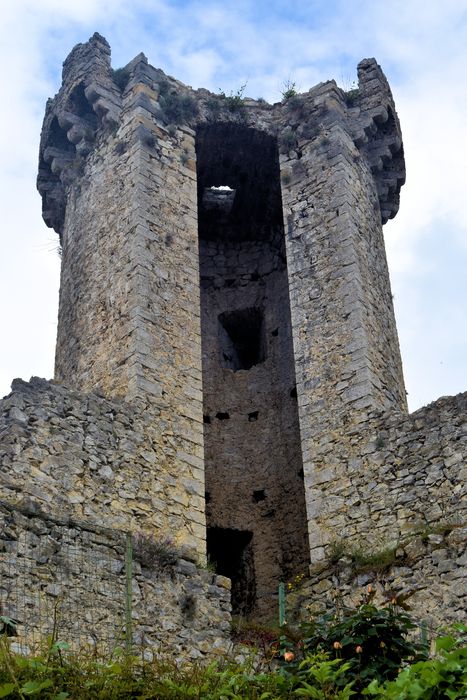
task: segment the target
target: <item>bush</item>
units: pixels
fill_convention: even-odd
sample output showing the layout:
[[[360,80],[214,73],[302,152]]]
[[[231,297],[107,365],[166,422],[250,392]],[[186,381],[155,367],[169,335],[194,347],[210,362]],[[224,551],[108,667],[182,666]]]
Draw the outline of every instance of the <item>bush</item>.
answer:
[[[410,634],[416,627],[407,613],[398,606],[396,598],[392,598],[387,607],[379,608],[371,603],[375,593],[370,586],[362,605],[356,610],[343,609],[339,617],[331,612],[312,622],[302,626],[305,633],[303,644],[305,652],[311,652],[321,649],[347,662],[349,670],[349,678],[355,678],[355,688],[361,690],[373,679],[383,683],[396,677],[402,664],[408,661],[416,661],[427,658],[428,652],[426,644],[410,638]]]
[[[180,558],[180,553],[178,548],[170,537],[164,539],[158,540],[148,535],[142,533],[138,533],[133,536],[133,553],[135,560],[139,561],[142,567],[147,569],[157,571],[174,569]]]
[[[437,658],[421,661],[403,668],[395,680],[382,684],[375,679],[370,684],[363,692],[363,695],[384,700],[455,700],[467,697],[467,648],[452,636],[440,637],[436,642]],[[467,628],[462,628],[465,634]]]
[[[180,95],[176,93],[168,93],[162,94],[161,91],[159,99],[161,108],[167,122],[175,125],[188,122],[197,116],[199,110],[195,98],[190,95]]]
[[[258,670],[258,656],[254,653],[250,660],[240,663],[226,659],[214,662],[180,663],[180,659],[160,658],[147,662],[118,650],[109,658],[98,658],[94,652],[79,655],[71,653],[64,642],[48,642],[42,653],[31,659],[11,652],[9,639],[4,635],[0,640],[0,697],[17,700],[33,697],[37,700],[121,700],[130,698],[152,700],[182,700],[189,698],[208,700],[276,700],[298,698],[312,698],[316,700],[343,700],[372,697],[378,700],[456,700],[464,699],[467,679],[467,649],[461,647],[462,640],[447,635],[437,641],[437,658],[417,662],[402,669],[396,679],[383,683],[375,679],[364,689],[351,661],[332,657],[335,652],[305,651],[302,659],[296,663],[293,652],[288,651],[282,664],[271,671]]]
[[[125,68],[119,68],[112,71],[112,77],[114,82],[118,87],[121,93],[125,88],[129,81],[130,75],[129,71]]]

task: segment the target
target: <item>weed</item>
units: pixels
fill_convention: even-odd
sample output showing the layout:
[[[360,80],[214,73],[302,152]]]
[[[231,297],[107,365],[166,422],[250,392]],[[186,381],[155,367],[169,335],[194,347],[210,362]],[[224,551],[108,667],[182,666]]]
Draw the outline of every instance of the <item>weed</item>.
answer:
[[[216,117],[218,116],[221,110],[222,105],[221,100],[218,96],[212,96],[207,99],[206,104],[207,107],[211,113],[211,116]]]
[[[268,658],[275,657],[275,666],[268,671],[264,663],[259,663],[257,650],[264,646],[261,641],[255,645],[253,653],[242,664],[228,658],[210,662],[181,662],[180,658],[158,657],[147,663],[116,648],[111,657],[101,657],[93,653],[72,654],[64,642],[49,640],[40,654],[30,658],[13,653],[7,636],[0,637],[0,697],[23,700],[32,696],[40,700],[93,700],[116,700],[126,698],[157,698],[161,700],[180,700],[184,698],[204,698],[208,700],[242,699],[259,700],[289,700],[293,697],[313,698],[317,700],[348,700],[352,697],[372,697],[383,700],[415,699],[436,700],[443,698],[458,700],[465,697],[467,651],[465,647],[465,628],[459,625],[452,633],[437,640],[435,658],[426,660],[426,647],[406,640],[413,624],[405,613],[400,613],[393,605],[383,609],[376,608],[368,598],[357,610],[347,610],[339,617],[328,615],[310,623],[304,631],[306,636],[294,645],[290,640],[280,660],[278,642],[274,645],[274,637],[279,631],[249,624],[250,637],[239,641],[248,644],[248,638],[264,639],[269,652]],[[180,600],[183,614],[192,614],[192,600]],[[248,626],[242,625],[245,636]]]
[[[281,92],[283,100],[287,101],[296,96],[297,96],[296,83],[289,78],[284,80]]]
[[[117,85],[121,92],[123,92],[128,83],[130,76],[129,71],[125,68],[119,68],[112,71],[112,78],[115,84]]]
[[[292,95],[291,97],[287,99],[286,104],[288,110],[291,111],[297,111],[302,109],[304,104],[303,99],[298,95]]]
[[[159,102],[164,116],[167,123],[171,123],[174,125],[190,122],[198,113],[198,106],[194,97],[186,94],[178,94],[171,91],[166,93],[160,93]]]
[[[247,82],[246,82],[235,92],[231,91],[229,95],[227,95],[221,90],[219,90],[218,99],[224,102],[230,112],[239,112],[244,109],[244,92],[246,88]]]
[[[383,436],[382,435],[378,435],[376,438],[375,443],[375,450],[381,450],[384,448],[385,444],[385,440]]]
[[[398,558],[396,555],[397,546],[388,546],[377,550],[369,551],[367,546],[361,545],[349,545],[349,543],[343,540],[335,540],[329,545],[328,558],[330,564],[337,565],[344,556],[347,560],[352,570],[355,575],[362,573],[384,571],[397,562]]]
[[[290,129],[285,129],[282,133],[280,137],[280,144],[282,148],[283,148],[285,152],[289,152],[291,150],[295,147],[297,143],[297,139],[295,134],[293,130],[289,128]]]
[[[346,546],[344,540],[336,540],[331,543],[329,547],[328,558],[331,564],[337,564],[340,559],[344,556],[346,550]]]
[[[396,552],[397,547],[388,547],[372,552],[368,552],[364,549],[356,548],[351,550],[350,555],[352,562],[352,566],[355,573],[359,573],[383,571],[387,569],[391,566],[396,563],[397,559]]]
[[[355,83],[352,83],[350,89],[344,92],[344,97],[345,101],[348,106],[353,106],[354,104],[357,100],[359,96],[360,95],[359,90]]]
[[[142,567],[151,570],[169,570],[174,568],[180,558],[180,552],[170,537],[161,540],[157,540],[150,536],[142,533],[139,533],[133,536],[133,550],[134,558],[139,561]]]
[[[375,678],[362,693],[366,696],[382,700],[397,700],[407,698],[422,698],[426,700],[436,700],[440,698],[447,698],[454,700],[465,698],[465,690],[467,686],[467,648],[462,643],[462,639],[457,639],[452,635],[447,635],[436,639],[436,657],[432,659],[421,660],[402,669],[395,680],[384,683]],[[462,626],[457,626],[456,632],[465,635],[467,628]]]

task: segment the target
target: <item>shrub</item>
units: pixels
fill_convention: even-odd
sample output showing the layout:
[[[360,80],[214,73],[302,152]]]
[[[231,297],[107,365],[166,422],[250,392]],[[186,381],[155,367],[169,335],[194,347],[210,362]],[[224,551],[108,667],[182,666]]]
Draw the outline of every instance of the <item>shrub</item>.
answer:
[[[378,608],[372,602],[375,593],[370,586],[362,606],[354,610],[344,608],[339,617],[334,613],[325,614],[320,618],[303,626],[305,637],[303,643],[305,650],[311,652],[321,649],[349,663],[349,677],[355,678],[355,688],[360,690],[374,679],[382,683],[395,678],[403,662],[426,659],[428,650],[425,644],[408,637],[416,627],[407,613],[399,607],[397,599],[393,597],[386,607]]]
[[[348,106],[353,106],[354,104],[357,100],[359,96],[359,89],[355,87],[356,88],[352,88],[344,93],[344,95],[345,101]]]
[[[119,68],[112,71],[112,77],[114,82],[119,88],[122,93],[128,83],[130,76],[129,71],[125,68]]]
[[[180,558],[180,552],[170,537],[161,540],[157,540],[152,537],[139,532],[133,538],[133,554],[135,559],[140,563],[142,567],[151,570],[170,569],[174,567]]]
[[[281,92],[283,100],[287,101],[297,96],[296,83],[290,79],[285,80],[283,84],[283,88]]]
[[[175,124],[187,123],[198,114],[198,106],[194,97],[190,95],[180,95],[176,93],[172,93],[168,92],[163,95],[161,91],[159,99],[160,106],[167,122]]]
[[[283,150],[287,152],[291,150],[296,146],[297,142],[296,135],[292,129],[287,129],[282,132],[280,139],[280,143]]]
[[[466,697],[467,681],[467,647],[461,645],[460,641],[450,635],[439,638],[436,642],[436,649],[437,655],[434,659],[423,660],[403,668],[395,680],[387,682],[383,684],[375,678],[364,691],[363,695],[384,700],[407,700],[411,699],[436,700],[442,699],[455,700]],[[467,627],[457,629],[466,632]]]
[[[247,83],[246,82],[235,92],[231,91],[229,95],[226,95],[223,91],[219,91],[218,99],[224,101],[224,103],[227,107],[229,111],[234,112],[241,112],[244,108],[244,92],[246,88]]]

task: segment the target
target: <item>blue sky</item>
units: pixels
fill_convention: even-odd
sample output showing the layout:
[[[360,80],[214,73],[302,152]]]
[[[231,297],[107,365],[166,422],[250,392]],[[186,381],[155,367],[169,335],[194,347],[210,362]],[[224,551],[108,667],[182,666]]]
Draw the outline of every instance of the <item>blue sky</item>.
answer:
[[[113,66],[119,68],[143,50],[152,64],[192,86],[234,92],[247,80],[246,95],[278,101],[284,81],[291,79],[303,92],[319,82],[332,78],[345,88],[356,78],[356,64],[364,57],[375,56],[390,80],[402,126],[407,164],[407,183],[402,192],[400,214],[384,227],[409,401],[412,410],[441,396],[467,390],[467,171],[467,6],[464,0],[404,1],[357,0],[233,1],[97,0],[18,0],[0,5],[0,56],[2,63],[2,100],[0,139],[0,202],[2,214],[0,272],[0,395],[7,394],[13,377],[52,376],[58,296],[59,261],[56,235],[43,225],[35,183],[39,134],[46,100],[60,87],[61,64],[73,46],[99,30],[111,44]]]

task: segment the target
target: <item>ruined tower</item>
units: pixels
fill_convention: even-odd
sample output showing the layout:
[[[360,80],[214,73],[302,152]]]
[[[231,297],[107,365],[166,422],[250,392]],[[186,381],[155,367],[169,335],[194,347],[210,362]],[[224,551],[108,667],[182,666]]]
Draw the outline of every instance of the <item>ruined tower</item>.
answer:
[[[62,615],[67,640],[94,645],[104,638],[112,649],[121,639],[123,615],[126,640],[150,655],[161,649],[192,658],[229,650],[230,613],[275,619],[278,583],[303,578],[297,599],[287,596],[288,620],[334,604],[336,593],[346,604],[360,600],[363,585],[373,584],[380,595],[411,594],[414,615],[430,627],[458,620],[465,610],[467,441],[467,394],[443,398],[408,416],[381,225],[396,214],[405,173],[400,127],[387,81],[373,58],[358,65],[358,88],[345,93],[332,80],[275,104],[191,89],[149,65],[142,53],[122,69],[112,70],[108,43],[98,34],[74,48],[64,64],[62,88],[47,105],[41,140],[38,183],[46,223],[57,231],[63,248],[55,380],[14,380],[11,394],[0,403],[0,607],[11,618],[21,621],[18,637],[28,644],[35,633],[50,634],[58,597],[64,601]]]
[[[189,88],[150,66],[142,53],[120,71],[111,70],[108,42],[96,33],[88,43],[76,46],[63,65],[63,84],[57,96],[48,102],[41,141],[38,184],[46,223],[58,232],[63,249],[55,380],[80,392],[101,391],[106,397],[145,402],[163,442],[154,470],[158,472],[161,460],[170,464],[173,498],[191,499],[193,546],[204,552],[206,512],[208,555],[233,582],[233,608],[240,612],[267,611],[280,580],[289,579],[323,557],[324,548],[345,525],[342,500],[327,487],[340,478],[330,458],[319,461],[336,432],[362,422],[372,410],[406,411],[405,393],[381,225],[396,214],[405,173],[400,129],[388,83],[374,59],[360,62],[357,89],[345,94],[332,80],[275,105]],[[175,533],[186,524],[172,522]]]

